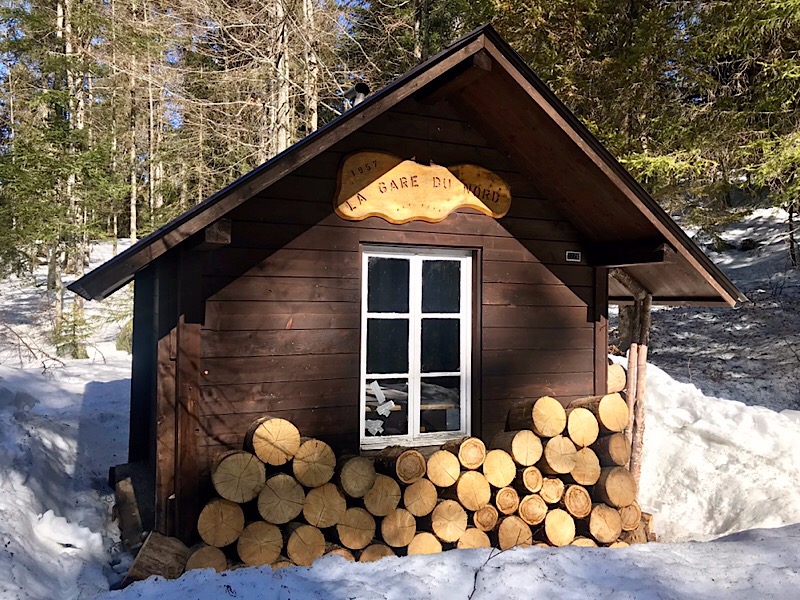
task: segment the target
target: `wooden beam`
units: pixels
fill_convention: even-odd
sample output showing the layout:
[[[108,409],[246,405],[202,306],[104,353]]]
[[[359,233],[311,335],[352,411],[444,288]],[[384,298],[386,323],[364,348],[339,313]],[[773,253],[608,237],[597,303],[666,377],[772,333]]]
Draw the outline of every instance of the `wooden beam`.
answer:
[[[590,251],[591,262],[595,267],[618,268],[639,265],[667,263],[675,262],[676,254],[674,249],[667,244],[647,243],[636,243],[634,244],[621,244],[594,246]]]
[[[232,227],[230,219],[222,218],[212,223],[203,229],[201,241],[193,249],[199,251],[208,251],[224,247],[231,244],[231,231]]]
[[[492,58],[482,49],[466,62],[466,69],[456,68],[441,78],[444,82],[437,80],[418,93],[416,97],[422,104],[432,105],[447,99],[467,87],[479,82],[492,68]]]
[[[635,300],[641,300],[650,292],[639,281],[621,268],[611,268],[609,274],[632,294]]]
[[[595,268],[594,307],[594,395],[605,395],[607,388],[608,360],[608,271],[604,268]]]
[[[202,278],[203,255],[187,251],[181,253],[178,271],[178,303],[179,309],[177,333],[176,366],[176,405],[175,486],[176,536],[188,544],[192,543],[196,530],[196,521],[199,514],[200,468],[198,437],[201,431],[197,417],[197,406],[200,400],[201,329],[204,321],[204,302],[198,286]]]

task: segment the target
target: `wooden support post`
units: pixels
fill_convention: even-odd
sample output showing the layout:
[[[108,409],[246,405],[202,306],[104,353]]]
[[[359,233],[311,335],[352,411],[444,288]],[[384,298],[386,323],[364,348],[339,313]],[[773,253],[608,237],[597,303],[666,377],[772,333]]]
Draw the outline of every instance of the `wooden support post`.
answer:
[[[608,270],[604,268],[594,268],[595,288],[593,313],[594,335],[594,395],[605,395],[607,390],[608,358]]]
[[[639,340],[637,362],[636,393],[636,401],[634,409],[634,419],[632,435],[632,448],[630,466],[630,471],[638,485],[640,479],[645,421],[644,400],[646,388],[646,364],[651,322],[652,295],[648,293],[641,302],[641,318],[639,324]]]
[[[187,543],[191,543],[200,509],[199,502],[199,450],[198,437],[200,432],[196,414],[200,396],[199,385],[200,381],[201,329],[204,317],[204,304],[200,288],[202,277],[202,253],[183,252],[180,257],[178,280],[178,303],[179,307],[176,360],[176,436],[175,459],[175,510],[176,536]]]
[[[638,343],[632,343],[629,348],[628,352],[627,375],[626,389],[625,392],[629,415],[628,425],[626,428],[626,434],[629,445],[632,440],[632,434],[634,422],[634,412],[635,408],[638,355]]]

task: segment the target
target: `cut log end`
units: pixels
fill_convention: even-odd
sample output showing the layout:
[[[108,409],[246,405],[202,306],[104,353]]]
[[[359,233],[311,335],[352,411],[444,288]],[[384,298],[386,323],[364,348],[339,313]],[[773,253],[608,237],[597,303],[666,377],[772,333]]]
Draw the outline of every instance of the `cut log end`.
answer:
[[[497,449],[488,452],[483,465],[483,472],[488,482],[493,486],[497,488],[501,488],[509,486],[514,480],[516,476],[516,467],[514,462],[510,455],[503,450]]]
[[[594,487],[594,494],[596,499],[616,508],[632,505],[636,501],[637,491],[636,483],[630,472],[626,469],[622,467],[610,467],[601,469],[601,473]]]
[[[377,475],[374,485],[371,489],[364,497],[364,505],[371,514],[382,517],[387,515],[398,506],[401,498],[401,491],[399,485],[393,478],[383,475]]]
[[[461,467],[459,460],[455,455],[448,451],[440,450],[431,455],[427,462],[427,477],[435,485],[443,488],[451,486],[456,483],[460,475]]]
[[[397,508],[384,517],[381,523],[381,535],[385,543],[392,547],[399,548],[407,546],[410,544],[416,534],[416,520],[410,512],[401,508]]]
[[[318,558],[324,554],[326,546],[325,538],[321,531],[315,527],[310,525],[293,523],[289,526],[290,534],[286,545],[286,549],[289,559],[295,564],[299,566],[309,566]]]
[[[331,483],[327,483],[319,487],[310,490],[306,496],[303,508],[303,514],[306,521],[313,526],[320,528],[332,527],[340,522],[346,512],[346,500],[337,486]]]
[[[495,496],[495,504],[499,511],[505,515],[509,515],[513,514],[517,511],[519,504],[519,496],[516,490],[510,486],[499,489]]]
[[[559,547],[568,545],[575,539],[575,523],[573,517],[565,511],[560,509],[550,510],[545,519],[545,534],[549,542],[553,545]]]
[[[519,517],[529,525],[537,525],[544,521],[548,511],[547,503],[537,494],[531,494],[522,498],[519,505],[518,510]]]
[[[294,457],[300,446],[301,440],[298,429],[290,422],[284,419],[264,417],[255,422],[250,428],[246,436],[246,445],[251,448],[257,457],[265,463],[274,466],[280,466],[286,463]]]
[[[620,515],[617,510],[605,504],[598,503],[593,506],[589,520],[589,530],[592,536],[597,542],[607,544],[616,541],[619,537],[622,531]]]
[[[564,507],[573,517],[581,519],[587,517],[591,513],[592,507],[592,500],[588,491],[583,487],[579,485],[568,485],[564,493],[563,500]]]
[[[539,494],[544,501],[548,504],[556,504],[562,500],[565,487],[563,481],[557,478],[544,478],[542,484]]]
[[[567,429],[569,437],[577,447],[585,447],[590,445],[595,442],[599,434],[599,425],[595,416],[587,409],[578,407],[568,411],[568,420]]]
[[[628,464],[631,456],[631,446],[630,441],[624,433],[613,433],[613,434],[600,437],[591,447],[597,455],[602,467],[617,466],[624,466]]]
[[[309,439],[302,444],[295,455],[292,465],[294,475],[298,482],[307,487],[311,488],[318,487],[330,481],[334,473],[336,462],[334,452],[328,444],[316,439]]]
[[[491,505],[487,505],[474,513],[472,517],[474,526],[478,529],[485,532],[491,531],[496,527],[499,517],[498,509]]]
[[[457,542],[463,534],[467,527],[467,515],[464,509],[458,502],[450,500],[445,500],[438,504],[432,513],[431,518],[431,526],[434,534],[441,540],[445,542]]]
[[[211,477],[214,488],[219,496],[232,502],[241,503],[247,502],[255,498],[265,486],[265,468],[263,463],[257,456],[245,451],[231,451],[220,456],[212,467]]]
[[[226,499],[219,498],[209,501],[201,512],[198,519],[198,532],[202,540],[208,545],[220,548],[227,546],[236,541],[243,531],[245,523],[244,513],[239,505]]]
[[[359,562],[374,562],[386,557],[395,556],[394,550],[384,544],[376,543],[367,547],[363,550],[359,559]]]
[[[581,485],[588,486],[594,485],[599,479],[601,472],[601,466],[598,458],[594,451],[589,448],[582,448],[576,452],[576,465],[570,473],[570,477],[577,483]]]
[[[517,483],[518,489],[533,493],[537,493],[541,490],[543,479],[541,472],[537,467],[533,466],[524,469],[517,477]]]
[[[210,568],[219,573],[225,571],[228,566],[226,557],[223,551],[216,547],[206,545],[199,548],[192,553],[187,561],[185,571],[200,569]]]
[[[428,479],[423,478],[408,486],[403,493],[403,502],[406,509],[413,515],[417,517],[425,516],[431,513],[435,507],[437,502],[438,496],[436,488]]]
[[[491,546],[490,539],[486,533],[476,528],[468,528],[457,542],[457,548],[462,549],[487,548]]]
[[[276,524],[285,524],[295,519],[303,510],[305,499],[305,493],[301,485],[292,476],[285,474],[277,474],[269,479],[259,495],[258,502],[258,510],[261,516],[266,522]]]
[[[279,558],[283,545],[283,539],[281,531],[277,526],[261,521],[257,521],[245,527],[237,543],[237,552],[243,563],[249,566],[260,566],[274,563]]]
[[[376,529],[376,525],[374,517],[366,510],[358,507],[354,507],[346,510],[340,522],[336,527],[340,542],[344,546],[350,549],[357,550],[363,549],[370,544],[374,537]]]
[[[339,478],[340,484],[344,492],[349,496],[353,498],[362,498],[372,487],[375,481],[376,473],[374,463],[370,458],[358,456],[347,459],[342,462],[339,472]]]
[[[519,517],[515,516],[510,516],[503,519],[498,530],[498,544],[501,550],[507,550],[513,547],[520,546],[530,546],[533,541],[533,536],[529,525]]]
[[[467,510],[474,511],[478,510],[489,503],[491,499],[491,489],[486,477],[478,471],[467,471],[462,473],[456,485],[456,494],[459,501]]]
[[[491,442],[490,447],[493,449],[498,449],[506,451],[518,465],[525,467],[533,465],[540,459],[543,451],[542,441],[534,432],[528,429],[523,430],[502,432],[495,435]]]
[[[558,435],[545,442],[543,455],[539,463],[540,470],[549,474],[566,474],[571,472],[575,468],[577,451],[573,442],[566,437]]]
[[[424,555],[440,553],[442,552],[442,544],[431,532],[418,532],[408,546],[408,555]]]

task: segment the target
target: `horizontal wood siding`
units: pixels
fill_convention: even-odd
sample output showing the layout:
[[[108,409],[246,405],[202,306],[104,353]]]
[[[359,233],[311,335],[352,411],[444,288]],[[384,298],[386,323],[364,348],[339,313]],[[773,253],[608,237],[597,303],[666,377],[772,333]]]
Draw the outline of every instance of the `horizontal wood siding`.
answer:
[[[555,207],[502,151],[491,147],[447,102],[426,107],[409,100],[232,212],[232,244],[210,254],[202,283],[206,306],[202,339],[200,400],[197,409],[209,460],[227,448],[240,446],[249,423],[268,413],[293,420],[305,435],[322,437],[342,449],[358,448],[361,254],[364,243],[468,248],[480,255],[478,317],[483,329],[475,334],[477,381],[475,412],[481,417],[475,427],[486,438],[503,427],[508,408],[514,402],[547,394],[566,400],[593,393],[595,332],[593,326],[594,278],[581,238]],[[347,153],[364,149],[383,150],[404,157],[446,165],[472,162],[496,171],[510,183],[513,197],[510,213],[499,221],[470,210],[461,210],[436,225],[419,221],[396,226],[376,217],[349,223],[331,213],[338,166]],[[571,249],[583,252],[583,262],[566,264],[565,253]]]

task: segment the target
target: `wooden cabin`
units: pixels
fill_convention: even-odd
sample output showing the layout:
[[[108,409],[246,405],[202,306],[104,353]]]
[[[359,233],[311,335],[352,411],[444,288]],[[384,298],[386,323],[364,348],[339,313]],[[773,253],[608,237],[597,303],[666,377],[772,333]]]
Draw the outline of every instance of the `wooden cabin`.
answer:
[[[608,304],[629,302],[635,294],[619,280],[635,281],[660,304],[733,305],[744,297],[489,25],[469,35],[71,285],[70,289],[88,299],[102,299],[135,280],[129,467],[138,469],[144,490],[143,527],[190,539],[213,459],[228,449],[241,448],[249,423],[266,413],[291,419],[305,436],[320,437],[339,451],[363,451],[391,444],[426,446],[468,434],[487,439],[503,429],[508,409],[516,401],[550,394],[563,402],[606,391]],[[608,278],[612,267],[626,277]]]

